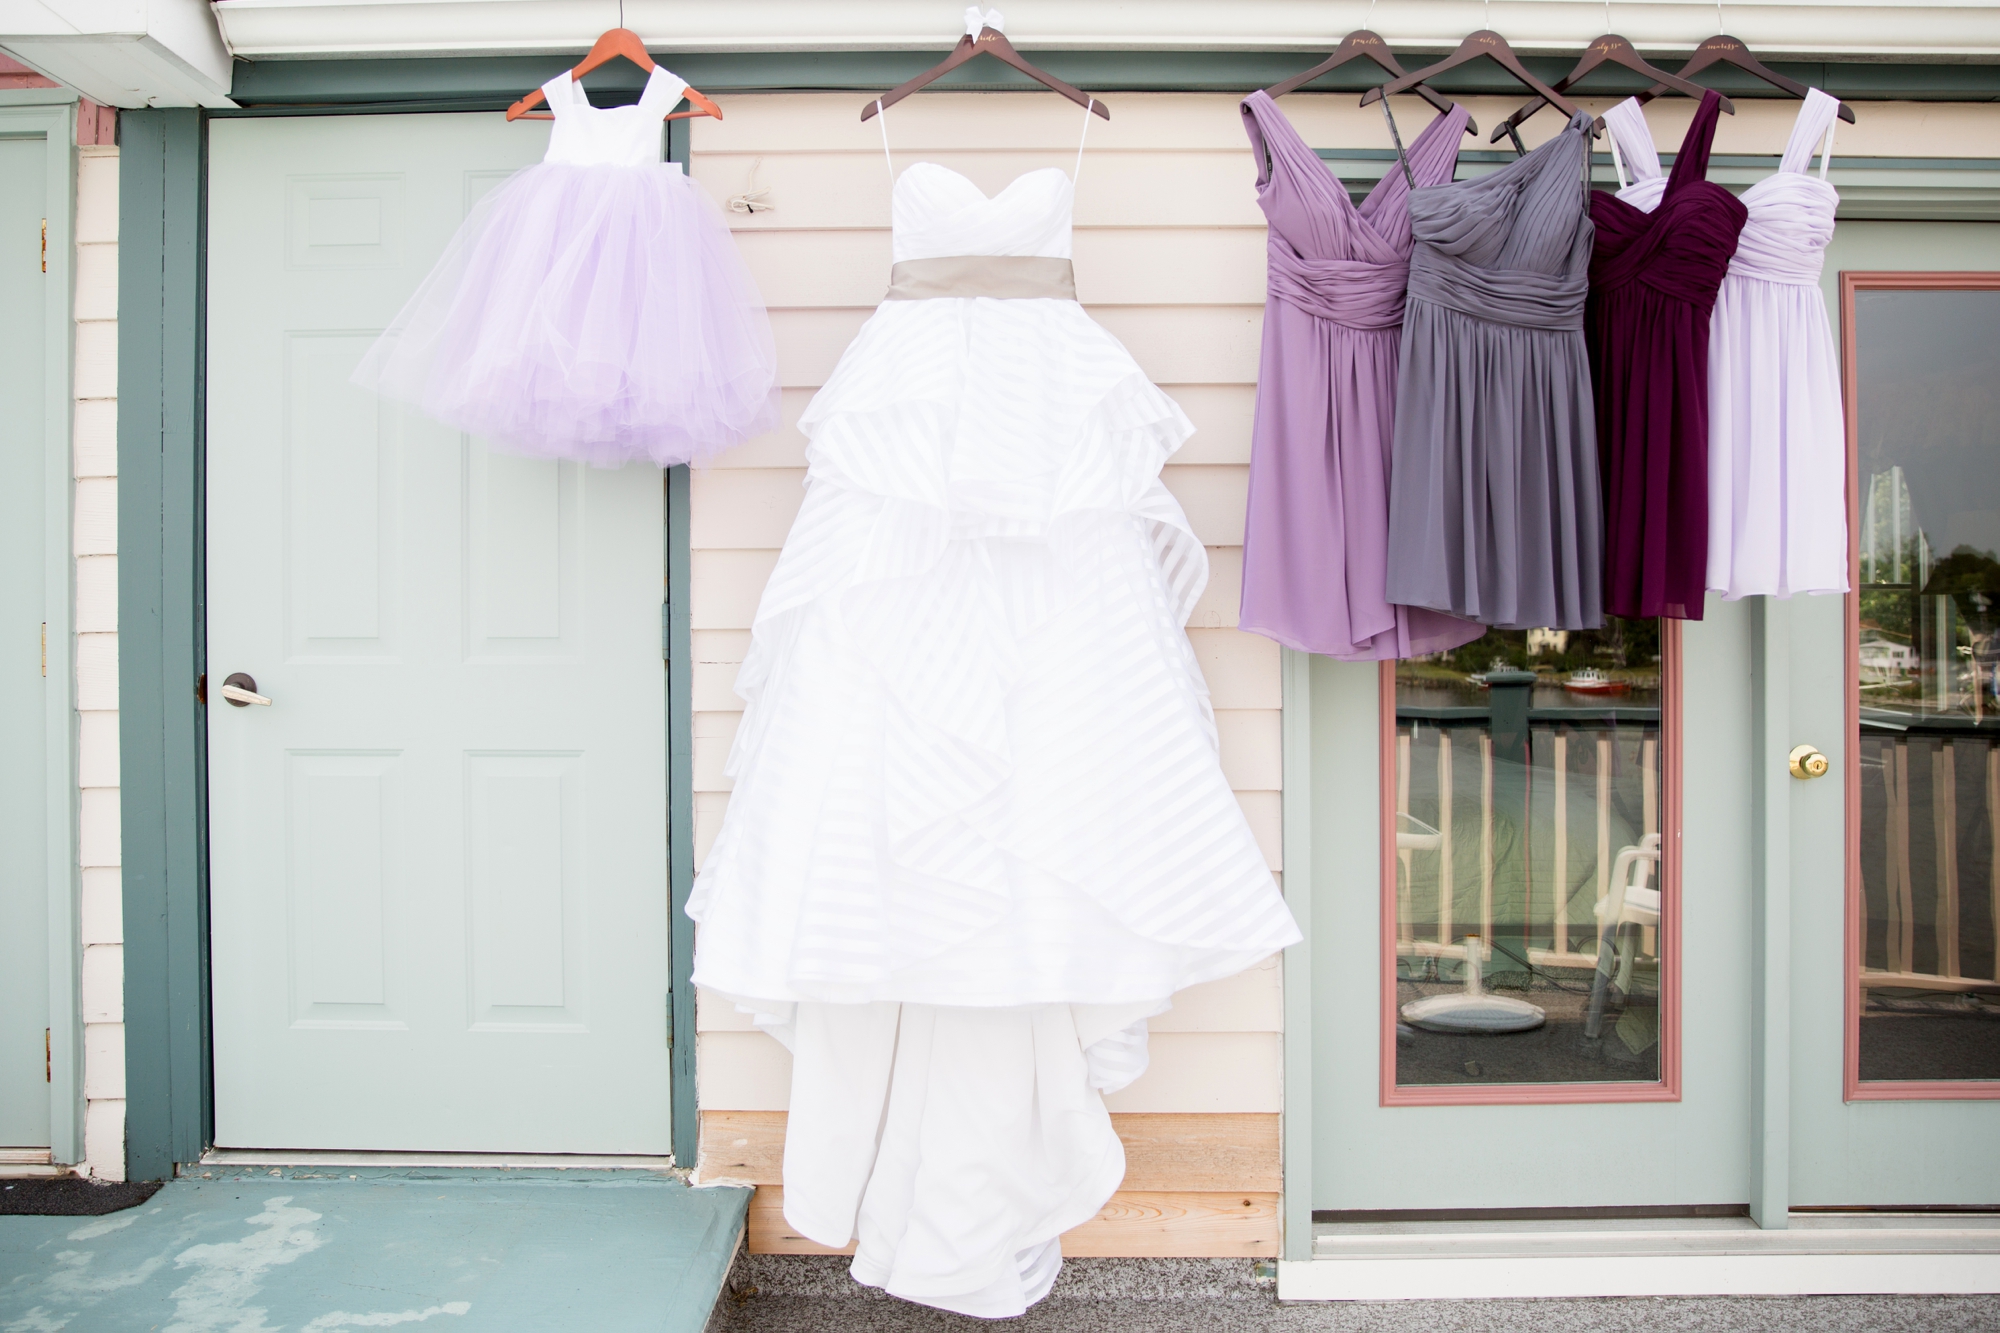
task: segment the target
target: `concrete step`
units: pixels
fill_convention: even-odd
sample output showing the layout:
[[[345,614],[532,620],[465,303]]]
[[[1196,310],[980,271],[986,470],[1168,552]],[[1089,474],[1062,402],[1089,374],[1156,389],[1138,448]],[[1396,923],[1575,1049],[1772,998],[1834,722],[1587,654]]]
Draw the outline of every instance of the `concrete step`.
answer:
[[[216,1165],[171,1183],[139,1207],[100,1217],[0,1217],[0,1330],[270,1329],[306,1333],[395,1326],[440,1333],[544,1333],[572,1329],[601,1333],[696,1333],[706,1325],[742,1234],[749,1190],[691,1189],[674,1173],[651,1170],[479,1170],[313,1166],[253,1168]]]

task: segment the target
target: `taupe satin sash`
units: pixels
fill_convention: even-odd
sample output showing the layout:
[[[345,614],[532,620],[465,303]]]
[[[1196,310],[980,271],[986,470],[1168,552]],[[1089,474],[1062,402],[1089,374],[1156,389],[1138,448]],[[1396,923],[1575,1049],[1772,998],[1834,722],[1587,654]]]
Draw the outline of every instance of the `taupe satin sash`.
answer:
[[[1004,299],[1046,298],[1076,300],[1072,262],[1067,259],[1027,256],[944,256],[896,262],[892,267],[892,279],[885,300],[909,300],[980,297]]]

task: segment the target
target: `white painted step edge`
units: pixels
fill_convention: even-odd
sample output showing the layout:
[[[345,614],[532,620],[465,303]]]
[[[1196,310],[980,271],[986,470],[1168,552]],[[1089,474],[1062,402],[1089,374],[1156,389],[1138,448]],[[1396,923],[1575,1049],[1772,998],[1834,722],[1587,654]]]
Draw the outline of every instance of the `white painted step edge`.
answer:
[[[1278,1265],[1279,1301],[1364,1301],[1592,1297],[1915,1294],[1979,1294],[2000,1292],[2000,1254],[1822,1254],[1611,1255],[1607,1256],[1355,1259],[1288,1261]]]

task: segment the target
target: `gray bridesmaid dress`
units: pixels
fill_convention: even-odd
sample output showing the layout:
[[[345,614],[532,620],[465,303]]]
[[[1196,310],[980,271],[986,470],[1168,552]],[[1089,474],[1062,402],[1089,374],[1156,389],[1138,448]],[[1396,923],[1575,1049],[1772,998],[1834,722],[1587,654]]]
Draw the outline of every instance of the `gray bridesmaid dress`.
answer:
[[[1588,629],[1601,626],[1602,514],[1590,371],[1583,327],[1594,233],[1587,206],[1588,119],[1579,115],[1557,136],[1498,171],[1472,180],[1416,190],[1410,196],[1414,241],[1402,339],[1393,443],[1386,598],[1392,603],[1431,608],[1497,627]]]

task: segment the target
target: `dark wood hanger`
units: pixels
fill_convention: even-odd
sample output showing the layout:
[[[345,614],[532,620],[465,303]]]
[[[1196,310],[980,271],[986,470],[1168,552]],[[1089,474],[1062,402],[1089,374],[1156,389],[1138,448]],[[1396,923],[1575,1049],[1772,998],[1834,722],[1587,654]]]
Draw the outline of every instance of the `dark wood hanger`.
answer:
[[[1727,35],[1717,35],[1704,41],[1677,74],[1684,79],[1717,63],[1725,63],[1740,68],[1795,98],[1804,99],[1809,90],[1806,85],[1769,69],[1756,59],[1741,40]],[[1638,95],[1637,100],[1643,104],[1670,90],[1665,84],[1657,85]],[[1855,114],[1843,100],[1838,108],[1838,118],[1851,124],[1856,123]]]
[[[1294,91],[1355,58],[1369,58],[1393,76],[1403,76],[1406,72],[1380,36],[1362,28],[1347,35],[1328,58],[1312,68],[1265,89],[1265,94],[1274,100]],[[1449,112],[1456,103],[1426,85],[1419,84],[1415,92],[1441,113]],[[1468,115],[1464,132],[1474,135],[1478,133],[1477,123]]]
[[[1481,57],[1490,58],[1518,81],[1552,105],[1571,116],[1578,114],[1578,108],[1534,76],[1521,64],[1504,37],[1494,31],[1482,29],[1469,35],[1452,54],[1439,61],[1369,90],[1361,98],[1361,105],[1367,105],[1384,97],[1403,93],[1437,76]]]
[[[1030,63],[1014,48],[1003,32],[990,26],[983,26],[978,34],[963,36],[948,56],[934,67],[864,105],[860,118],[864,122],[952,70],[981,54],[993,56],[1108,121],[1111,116],[1103,100],[1094,98]]]
[[[1699,101],[1707,90],[1678,75],[1658,69],[1640,57],[1629,41],[1618,34],[1607,34],[1592,40],[1577,65],[1553,87],[1557,92],[1566,92],[1605,63],[1614,64],[1654,79],[1659,91],[1672,91]],[[1495,131],[1488,141],[1496,142],[1504,135],[1509,134],[1548,103],[1538,96],[1509,116]],[[1734,115],[1734,105],[1726,98],[1721,99],[1721,111]],[[1604,123],[1601,117],[1595,121],[1595,128],[1602,130]]]
[[[570,71],[572,78],[578,80],[613,59],[622,56],[649,73],[657,68],[637,34],[621,27],[606,31],[600,36],[582,62]],[[533,109],[546,101],[543,91],[538,87],[508,108],[506,118],[509,122],[519,119],[553,120],[553,114],[548,112],[534,113]],[[668,120],[704,115],[721,120],[724,114],[714,102],[691,86],[684,89],[684,96],[697,108],[691,111],[671,113],[664,118]]]

